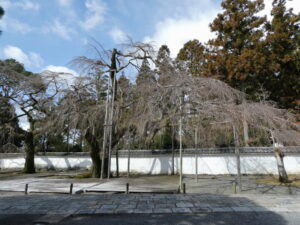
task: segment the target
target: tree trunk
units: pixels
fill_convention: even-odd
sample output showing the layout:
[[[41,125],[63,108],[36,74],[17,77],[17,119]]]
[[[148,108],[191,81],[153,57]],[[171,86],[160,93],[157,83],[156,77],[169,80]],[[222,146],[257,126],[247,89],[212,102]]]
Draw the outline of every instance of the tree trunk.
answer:
[[[101,161],[99,155],[99,150],[97,149],[93,149],[93,147],[90,153],[90,154],[92,161],[91,176],[94,178],[100,178],[101,166]]]
[[[32,131],[27,131],[25,135],[25,150],[26,154],[25,161],[24,172],[27,173],[35,173],[34,153],[34,136]]]
[[[270,131],[271,137],[273,143],[273,147],[277,163],[279,179],[279,182],[284,183],[288,183],[288,177],[284,166],[284,162],[283,157],[284,159],[284,154],[281,150],[280,148],[276,148],[275,143],[276,143],[275,138],[273,132],[274,131]]]
[[[92,176],[94,178],[100,178],[101,172],[101,161],[99,152],[100,150],[99,145],[94,134],[94,129],[92,133],[91,130],[87,130],[86,134],[85,135],[85,139],[91,148],[90,157],[91,155],[92,163],[92,168],[91,166]],[[104,161],[105,163],[105,160]]]
[[[287,174],[284,166],[284,162],[283,157],[284,159],[284,154],[281,150],[280,148],[275,148],[274,151],[277,162],[278,171],[279,177],[279,182],[283,183],[287,183],[289,182]]]

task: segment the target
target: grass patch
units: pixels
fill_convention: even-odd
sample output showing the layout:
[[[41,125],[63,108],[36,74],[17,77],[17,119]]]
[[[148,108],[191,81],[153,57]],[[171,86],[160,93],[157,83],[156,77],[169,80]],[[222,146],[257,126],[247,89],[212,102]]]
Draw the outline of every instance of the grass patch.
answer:
[[[79,174],[65,175],[66,174],[62,175],[53,175],[49,176],[49,178],[62,179],[82,179],[91,178],[92,176],[92,174],[89,170],[88,172],[78,173]]]
[[[25,173],[21,170],[17,170],[19,171],[1,171],[0,176],[0,178],[12,177],[19,176],[23,175]]]
[[[73,176],[72,178],[79,179],[91,178],[92,177],[92,173],[89,171],[87,172],[74,175]]]
[[[283,183],[279,182],[279,180],[278,176],[266,176],[256,180],[257,183],[261,183],[271,185],[283,186],[287,186],[300,187],[300,176],[298,175],[289,175],[289,182],[287,183]]]

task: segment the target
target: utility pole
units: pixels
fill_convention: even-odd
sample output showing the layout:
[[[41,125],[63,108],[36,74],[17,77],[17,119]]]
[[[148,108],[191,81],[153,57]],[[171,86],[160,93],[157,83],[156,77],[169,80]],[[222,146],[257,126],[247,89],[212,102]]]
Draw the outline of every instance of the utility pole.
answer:
[[[111,178],[110,177],[111,169],[111,163],[112,145],[112,141],[113,123],[114,105],[115,98],[115,94],[116,76],[116,72],[114,69],[113,74],[114,72],[112,84],[112,89],[111,106],[109,122],[109,147],[108,152],[109,150],[108,163],[108,172],[107,179]]]
[[[195,127],[195,173],[196,183],[198,183],[198,153],[197,149],[198,145],[198,139],[197,139],[198,137],[197,130],[198,132],[197,127]]]
[[[175,150],[174,139],[175,133],[174,128],[174,124],[170,125],[172,126],[172,166],[171,175],[174,175],[174,162]]]
[[[183,167],[182,169],[183,165],[182,152],[182,128],[183,112],[183,106],[184,98],[184,94],[183,91],[180,97],[180,112],[179,129],[179,134],[180,150],[180,172],[179,176],[180,182],[179,180],[180,187],[180,191],[182,194],[183,188],[183,176],[182,171],[183,173]]]
[[[105,162],[106,148],[106,140],[108,120],[108,112],[109,94],[109,81],[108,79],[107,88],[106,102],[105,111],[104,125],[103,130],[103,135],[102,156],[100,154],[101,158],[101,172],[100,179],[103,179],[104,177],[104,166]]]

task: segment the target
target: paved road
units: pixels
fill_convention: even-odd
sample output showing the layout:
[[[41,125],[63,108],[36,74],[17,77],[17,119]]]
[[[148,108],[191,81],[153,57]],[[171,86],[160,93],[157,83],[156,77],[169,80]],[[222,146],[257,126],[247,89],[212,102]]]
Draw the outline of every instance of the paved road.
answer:
[[[210,195],[188,194],[184,195],[178,194],[106,194],[104,195],[10,195],[0,197],[0,224],[33,224],[34,220],[38,224],[46,223],[51,224],[202,224],[196,221],[201,221],[205,224],[295,224],[300,225],[300,196],[282,195]]]
[[[63,225],[94,225],[98,224],[121,225],[127,224],[138,225],[157,225],[155,224],[164,225],[190,225],[194,224],[197,225],[201,224],[210,225],[288,225],[299,225],[300,219],[300,213],[287,213],[259,212],[220,212],[218,213],[184,214],[157,214],[127,215],[119,215],[85,216],[80,216],[70,217],[65,219],[58,224]]]

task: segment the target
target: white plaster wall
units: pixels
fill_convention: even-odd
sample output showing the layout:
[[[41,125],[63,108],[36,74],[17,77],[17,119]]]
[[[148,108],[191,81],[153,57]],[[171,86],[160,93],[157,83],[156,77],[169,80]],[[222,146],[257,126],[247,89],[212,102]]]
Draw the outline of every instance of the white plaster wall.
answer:
[[[134,173],[149,174],[170,174],[171,172],[172,161],[171,156],[152,156],[148,157],[131,157],[131,166],[130,171]],[[198,157],[198,174],[236,174],[236,159],[234,155],[226,155],[224,156],[217,155],[213,156],[204,156]],[[35,156],[35,163],[37,168],[54,168],[58,169],[77,168],[89,168],[91,165],[91,159],[86,156],[75,157],[61,156]],[[241,156],[241,172],[244,174],[277,174],[277,168],[275,156],[269,155],[253,156],[251,155]],[[296,155],[289,155],[284,158],[284,161],[287,173],[294,174],[300,174],[300,154]],[[0,159],[0,168],[2,169],[23,168],[25,160],[19,156],[14,158],[10,158]],[[195,156],[183,156],[183,174],[195,174]],[[119,171],[125,173],[127,172],[127,158],[119,157]],[[116,171],[116,161],[113,157],[111,163],[112,167],[112,171]],[[175,158],[175,172],[179,170],[179,158]]]

